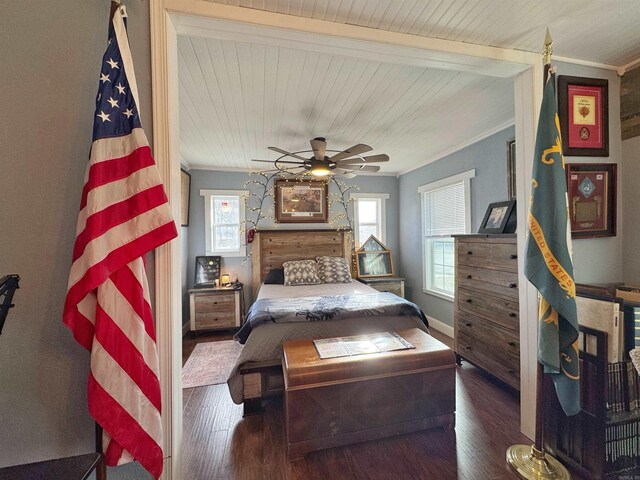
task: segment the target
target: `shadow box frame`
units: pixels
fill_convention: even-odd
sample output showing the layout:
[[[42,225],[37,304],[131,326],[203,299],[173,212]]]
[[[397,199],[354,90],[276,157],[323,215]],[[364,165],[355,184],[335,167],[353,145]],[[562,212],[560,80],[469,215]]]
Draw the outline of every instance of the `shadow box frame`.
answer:
[[[565,163],[569,206],[569,210],[571,229],[571,235],[573,239],[577,239],[607,237],[612,237],[617,236],[617,164],[613,163]],[[597,176],[599,172],[607,176],[600,181],[596,178],[596,182],[595,187],[606,185],[606,194],[603,200],[602,211],[606,212],[607,216],[606,220],[601,228],[579,228],[576,226],[577,220],[577,209],[580,202],[580,198],[577,193],[584,178],[579,175],[586,172],[590,172]],[[588,200],[591,202],[597,201],[595,200]]]
[[[601,79],[560,75],[558,79],[558,112],[560,123],[563,147],[563,155],[568,156],[586,156],[609,157],[609,122],[608,79]],[[578,142],[577,138],[587,141],[592,137],[594,132],[590,132],[590,127],[594,128],[602,141],[581,146]],[[585,120],[577,123],[574,119],[574,112],[581,108],[586,108]],[[592,124],[588,118],[589,110],[595,106]],[[589,98],[593,98],[592,102]]]
[[[314,180],[296,180],[278,179],[275,183],[275,215],[277,223],[328,223],[328,185],[326,181]],[[289,209],[285,203],[287,200],[283,190],[289,188],[296,188],[320,190],[320,211],[306,211],[292,212],[293,205],[289,205]]]

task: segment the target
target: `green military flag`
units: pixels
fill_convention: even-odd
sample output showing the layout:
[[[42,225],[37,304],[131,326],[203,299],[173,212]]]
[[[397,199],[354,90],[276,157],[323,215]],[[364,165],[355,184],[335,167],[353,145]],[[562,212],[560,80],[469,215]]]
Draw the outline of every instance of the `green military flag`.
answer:
[[[569,223],[567,189],[557,104],[555,93],[555,75],[551,73],[545,85],[538,126],[533,167],[525,264],[525,275],[540,293],[538,335],[538,361],[543,364],[546,373],[552,376],[560,403],[567,415],[574,415],[580,411],[578,340],[578,326],[575,297],[576,293],[571,252],[571,233]]]

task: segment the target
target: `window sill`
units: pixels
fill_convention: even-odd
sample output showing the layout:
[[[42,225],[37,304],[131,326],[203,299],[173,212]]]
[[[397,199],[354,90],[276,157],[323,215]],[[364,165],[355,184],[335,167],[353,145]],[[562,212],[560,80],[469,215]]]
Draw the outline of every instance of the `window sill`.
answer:
[[[455,298],[453,295],[448,295],[444,293],[432,290],[426,289],[423,288],[423,293],[424,293],[438,297],[451,302],[454,302]]]
[[[206,255],[211,256],[232,257],[240,258],[241,257],[246,257],[246,252],[240,252],[236,251],[232,252],[224,251],[226,252],[207,252]]]

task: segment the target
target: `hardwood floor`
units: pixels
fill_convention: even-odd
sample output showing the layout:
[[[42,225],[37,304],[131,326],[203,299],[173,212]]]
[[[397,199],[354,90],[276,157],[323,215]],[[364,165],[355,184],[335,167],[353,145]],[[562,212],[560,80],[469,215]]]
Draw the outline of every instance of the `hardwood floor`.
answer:
[[[478,369],[465,362],[457,371],[457,397],[456,428],[454,432],[434,430],[311,453],[303,460],[292,463],[287,461],[282,399],[275,399],[267,406],[264,415],[242,418],[242,406],[232,404],[226,384],[184,390],[184,409],[183,478],[191,480],[218,479],[316,479],[329,480],[352,479],[383,480],[426,479],[443,480],[454,479],[483,480],[516,479],[505,462],[505,450],[514,443],[530,443],[519,431],[519,403],[517,393],[496,382]],[[435,332],[436,338],[449,339]]]

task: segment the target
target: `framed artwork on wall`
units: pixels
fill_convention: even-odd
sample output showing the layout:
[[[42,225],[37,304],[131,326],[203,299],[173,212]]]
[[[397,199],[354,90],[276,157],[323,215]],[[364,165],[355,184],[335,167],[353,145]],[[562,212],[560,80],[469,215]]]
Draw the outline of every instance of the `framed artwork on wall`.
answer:
[[[616,164],[610,163],[600,164],[566,163],[567,185],[572,238],[588,238],[612,236],[616,236]]]
[[[189,224],[190,191],[190,187],[191,177],[189,173],[181,169],[181,226],[188,226]]]
[[[515,198],[517,193],[516,186],[516,160],[515,139],[510,139],[512,140],[507,141],[507,160],[508,182],[508,195],[510,199]]]
[[[601,79],[567,76],[558,76],[558,101],[559,117],[563,142],[563,153],[567,156],[598,156],[605,157],[609,156],[608,90],[608,80]]]
[[[327,183],[323,181],[303,180],[293,180],[280,179],[275,182],[275,210],[276,222],[281,223],[326,223],[328,220],[328,188]]]

